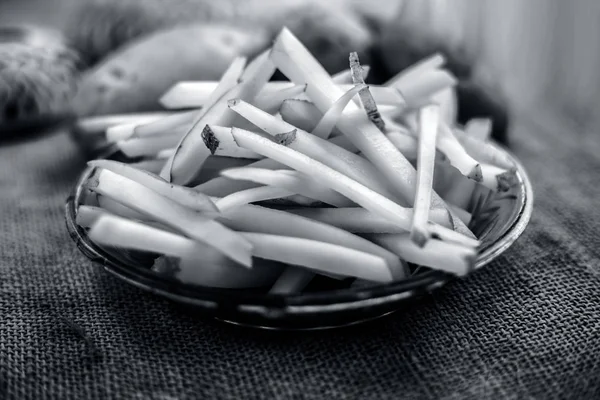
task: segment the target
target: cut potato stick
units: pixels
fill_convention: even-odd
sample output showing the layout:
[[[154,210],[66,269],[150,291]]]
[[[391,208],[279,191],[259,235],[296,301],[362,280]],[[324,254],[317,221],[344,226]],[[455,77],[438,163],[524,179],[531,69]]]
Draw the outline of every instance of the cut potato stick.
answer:
[[[440,114],[439,106],[435,105],[430,105],[422,108],[419,113],[419,126],[417,168],[416,194],[413,209],[412,224],[410,234],[411,240],[416,243],[419,247],[423,247],[430,237],[430,233],[428,229],[429,212],[431,204],[433,179],[434,173],[436,149],[436,143]]]
[[[391,282],[393,278],[385,260],[379,256],[355,250],[350,248],[314,240],[293,237],[289,237],[259,233],[245,232],[241,233],[253,246],[253,256],[304,267],[314,271],[359,278],[375,282]]]
[[[426,58],[407,68],[399,72],[399,73],[384,84],[385,86],[394,87],[402,87],[405,83],[413,80],[427,72],[443,67],[446,62],[445,57],[440,53],[436,53],[431,56]]]
[[[431,97],[432,103],[440,105],[440,113],[442,120],[446,123],[450,125],[455,125],[458,117],[458,100],[455,88],[453,87],[449,87],[435,94]]]
[[[403,81],[395,86],[404,99],[408,107],[417,108],[422,106],[431,101],[432,96],[457,84],[457,79],[445,70],[430,70],[412,80]]]
[[[482,174],[482,180],[481,184],[494,191],[499,192],[504,192],[515,186],[519,183],[515,170],[506,170],[494,165],[486,164],[481,164]]]
[[[409,231],[365,209],[356,207],[351,208],[298,208],[286,209],[287,212],[324,223],[354,233],[404,233]],[[448,213],[441,209],[432,209],[429,215],[431,221],[440,225],[448,227],[451,225]]]
[[[407,276],[407,271],[396,255],[361,237],[327,224],[287,212],[254,205],[248,205],[224,211],[219,220],[226,226],[237,231],[248,231],[303,238],[339,245],[380,256],[385,259],[395,279],[400,279]]]
[[[145,160],[129,164],[134,168],[152,173],[158,175],[162,169],[165,161],[159,157],[155,159]]]
[[[204,245],[179,235],[156,228],[143,223],[116,216],[100,211],[97,215],[93,215],[98,218],[92,223],[88,234],[91,240],[98,244],[162,254],[179,257],[187,256],[194,253],[199,254],[205,247]],[[85,209],[79,211],[85,213]],[[88,214],[96,212],[89,212]]]
[[[139,113],[118,114],[108,115],[104,115],[82,118],[76,121],[73,128],[83,134],[103,133],[106,135],[107,130],[114,126],[133,124],[141,124],[151,122],[163,118],[172,114],[172,112],[143,112]],[[110,142],[116,141],[108,137],[106,138]],[[115,139],[120,141],[120,138]]]
[[[97,207],[84,205],[80,205],[77,209],[76,216],[76,222],[78,226],[85,228],[89,228],[97,221],[100,216],[108,214],[106,210],[102,209],[101,207]]]
[[[368,87],[364,84],[358,84],[342,95],[339,99],[335,101],[331,108],[325,112],[323,116],[311,132],[315,136],[325,139],[329,137],[342,113],[348,104],[359,92]]]
[[[472,199],[474,191],[477,186],[476,182],[465,177],[455,170],[453,181],[448,190],[444,195],[444,198],[447,202],[463,209],[468,209]]]
[[[272,93],[269,92],[265,94],[259,94],[253,102],[256,107],[270,114],[276,113],[280,108],[283,102],[287,99],[292,98],[298,96],[303,93],[306,89],[306,85],[296,85],[291,87],[279,90]]]
[[[230,108],[249,121],[269,134],[274,136],[276,141],[284,141],[286,146],[308,156],[357,181],[361,184],[390,199],[397,198],[387,189],[387,182],[378,170],[367,160],[351,152],[337,146],[325,140],[301,130],[296,129],[291,125],[260,110],[241,100],[231,100],[229,104]]]
[[[480,118],[476,118],[468,121],[465,126],[464,130],[467,135],[476,139],[484,142],[490,139],[492,130],[492,121],[489,119]]]
[[[385,124],[377,108],[377,105],[368,87],[360,89],[359,95],[363,106],[371,122],[383,132],[385,131]],[[362,68],[360,65],[358,54],[355,52],[351,52],[349,58],[349,62],[352,73],[352,80],[355,85],[364,84],[365,82],[362,76],[363,75]]]
[[[342,118],[337,126],[387,178],[393,185],[394,189],[410,204],[414,201],[416,172],[410,163],[385,135],[370,122],[366,115],[355,118]],[[271,56],[278,68],[289,78],[297,84],[307,83],[307,94],[322,112],[326,111],[341,94],[339,88],[332,82],[330,77],[325,70],[289,30],[284,28],[276,40],[271,52]],[[455,219],[455,229],[467,236],[473,237],[472,233],[459,220]],[[432,204],[436,207],[445,207],[444,203],[435,193]],[[351,103],[347,107],[359,110],[356,106]],[[351,113],[352,109],[346,112]]]
[[[450,242],[462,245],[467,247],[476,248],[480,246],[480,241],[474,238],[469,237],[462,234],[453,230],[440,225],[429,222],[427,225],[426,231],[430,233],[431,237],[442,240],[446,242]]]
[[[456,137],[463,146],[469,155],[476,159],[477,161],[498,166],[507,170],[514,169],[515,166],[511,159],[503,152],[488,143],[480,141],[480,140],[470,136],[461,130],[455,129],[454,133]]]
[[[138,212],[118,202],[107,196],[97,195],[97,200],[99,207],[113,214],[126,218],[134,220],[143,221],[148,222],[153,220],[146,215]]]
[[[209,97],[219,84],[213,81],[182,81],[174,85],[161,100],[161,104],[167,109],[175,109],[198,108],[202,107],[206,104]],[[378,105],[392,105],[396,106],[405,104],[401,94],[394,88],[377,85],[370,85],[370,90],[374,98]],[[267,83],[258,96],[262,98],[266,98],[273,95],[277,92],[300,86],[300,84],[276,81]],[[342,91],[346,91],[355,86],[351,81],[350,83],[335,85]]]
[[[482,173],[480,164],[475,159],[469,155],[454,135],[449,127],[445,123],[441,123],[438,135],[439,135],[437,144],[438,148],[448,159],[451,164],[465,176],[477,182],[482,182]]]
[[[352,69],[347,69],[332,76],[332,80],[338,85],[345,84],[353,84],[352,73]],[[370,65],[362,65],[362,79],[366,81],[368,77],[370,70]]]
[[[300,293],[312,280],[316,275],[312,272],[302,268],[290,266],[286,268],[282,274],[273,285],[269,292],[271,294],[278,294],[282,295]]]
[[[463,223],[468,226],[471,223],[472,217],[471,213],[457,206],[450,204],[448,204],[448,206],[454,213],[458,218],[460,218]]]
[[[260,159],[265,158],[254,152],[242,148],[236,144],[230,133],[230,128],[219,127],[217,126],[206,125],[202,133],[202,135],[205,144],[213,155],[218,156],[224,156],[237,158],[256,159]],[[218,131],[223,131],[217,134]]]
[[[153,119],[149,121],[143,121],[131,123],[127,123],[110,127],[106,132],[107,139],[110,143],[135,137],[145,137],[167,135],[174,129],[186,124],[191,124],[193,118],[197,111],[191,111],[172,113],[161,118]]]
[[[418,153],[418,142],[414,137],[407,135],[402,132],[398,131],[387,131],[386,136],[394,145],[407,159],[412,160],[416,160]]]
[[[94,176],[88,180],[86,185],[91,191],[110,198],[132,209],[137,212],[148,216],[157,221],[177,230],[193,239],[203,242],[219,250],[225,255],[245,266],[251,267],[251,244],[238,234],[215,221],[168,198],[163,196],[157,192],[132,180],[105,169],[97,171]]]
[[[123,152],[128,157],[133,158],[147,156],[155,156],[163,150],[170,150],[177,144],[185,132],[180,131],[174,131],[173,134],[159,136],[139,138],[131,138],[117,142],[117,146],[121,152]]]
[[[288,190],[271,186],[263,186],[240,191],[239,191],[222,198],[215,203],[221,212],[248,204],[253,203],[282,198],[293,195],[294,193]]]
[[[242,146],[275,160],[309,176],[319,176],[322,183],[367,209],[386,218],[402,227],[409,229],[409,222],[412,215],[412,210],[403,207],[389,199],[320,162],[316,161],[301,153],[282,145],[273,142],[248,131],[232,128],[232,133],[237,143]]]
[[[323,116],[323,113],[312,103],[306,100],[290,99],[286,99],[282,104],[279,110],[279,112],[283,120],[296,127],[302,130],[309,132],[313,131]]]
[[[187,184],[199,173],[210,152],[204,144],[202,133],[205,126],[209,124],[226,126],[234,123],[236,114],[227,107],[227,98],[253,99],[275,72],[275,68],[269,57],[270,51],[265,51],[250,63],[240,79],[240,83],[221,97],[212,105],[208,105],[204,111],[196,117],[189,132],[183,137],[176,149],[175,153],[167,162],[161,173],[161,177],[174,183]]]
[[[236,57],[228,67],[218,82],[211,82],[207,90],[199,90],[201,97],[194,98],[192,90],[188,93],[190,97],[183,97],[179,92],[178,83],[170,88],[158,101],[163,107],[168,109],[204,107],[211,103],[212,104],[235,86],[236,86],[243,73],[247,60],[245,57]],[[190,102],[197,105],[190,107]],[[207,82],[197,82],[201,85]]]
[[[394,253],[404,260],[416,264],[462,276],[466,275],[473,269],[476,258],[476,252],[473,248],[462,246],[458,244],[449,243],[439,240],[428,240],[424,247],[419,247],[410,239],[409,234],[376,234],[367,236],[369,239]]]
[[[206,213],[204,216],[217,215],[219,210],[209,197],[192,189],[186,187],[174,185],[167,182],[157,176],[147,172],[139,170],[129,165],[115,161],[109,160],[95,160],[87,163],[91,167],[100,168],[114,173],[138,183],[150,189],[167,198],[193,210]]]
[[[339,193],[320,183],[306,175],[293,171],[278,170],[276,171],[265,169],[245,167],[244,168],[232,169],[222,171],[222,175],[230,179],[247,180],[262,184],[284,189],[289,191],[293,194],[299,194],[338,207],[345,207],[352,206],[353,202]]]

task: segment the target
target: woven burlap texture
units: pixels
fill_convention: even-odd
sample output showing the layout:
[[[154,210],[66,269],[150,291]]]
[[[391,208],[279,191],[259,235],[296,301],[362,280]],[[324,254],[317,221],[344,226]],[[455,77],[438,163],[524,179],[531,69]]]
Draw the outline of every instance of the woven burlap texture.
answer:
[[[346,399],[523,399],[600,399],[600,214],[597,207],[600,196],[600,143],[592,133],[588,136],[522,124],[513,131],[513,150],[522,159],[534,182],[537,201],[533,218],[524,236],[498,260],[464,280],[453,282],[412,308],[365,326],[323,333],[277,334],[244,330],[184,315],[165,301],[115,280],[81,255],[70,240],[64,226],[63,203],[85,162],[64,132],[0,145],[0,399]]]

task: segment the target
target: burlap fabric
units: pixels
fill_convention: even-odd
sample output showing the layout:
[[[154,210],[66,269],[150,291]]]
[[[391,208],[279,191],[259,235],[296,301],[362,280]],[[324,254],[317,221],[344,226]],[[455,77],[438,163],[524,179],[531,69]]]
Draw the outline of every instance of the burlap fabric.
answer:
[[[0,145],[0,399],[343,399],[600,399],[600,142],[596,133],[585,134],[520,121],[514,129],[512,147],[532,176],[536,193],[536,209],[530,225],[523,237],[497,261],[463,281],[453,282],[415,307],[368,325],[325,333],[271,334],[236,328],[184,315],[168,303],[115,280],[82,256],[71,242],[64,227],[63,203],[85,161],[64,132]]]

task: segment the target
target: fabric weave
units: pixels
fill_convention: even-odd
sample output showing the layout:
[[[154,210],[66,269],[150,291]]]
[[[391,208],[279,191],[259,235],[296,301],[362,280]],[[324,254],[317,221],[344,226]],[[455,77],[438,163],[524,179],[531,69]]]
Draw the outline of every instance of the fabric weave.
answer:
[[[597,206],[600,195],[600,142],[596,134],[579,134],[517,122],[512,137],[512,148],[529,172],[535,185],[536,203],[533,219],[524,235],[498,260],[464,280],[453,282],[415,306],[369,324],[330,332],[287,334],[261,332],[228,326],[214,321],[194,319],[167,302],[118,281],[83,257],[70,240],[64,226],[63,204],[85,162],[64,132],[0,145],[0,399],[350,399],[600,399],[600,213]]]

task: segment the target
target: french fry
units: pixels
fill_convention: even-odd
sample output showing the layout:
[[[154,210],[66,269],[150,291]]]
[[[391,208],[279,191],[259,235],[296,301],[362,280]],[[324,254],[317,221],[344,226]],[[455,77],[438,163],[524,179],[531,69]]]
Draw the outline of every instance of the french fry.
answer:
[[[286,140],[286,146],[310,157],[357,181],[380,194],[392,199],[396,198],[387,187],[387,181],[371,163],[363,158],[332,143],[301,130],[296,129],[291,125],[264,112],[243,101],[237,100],[231,100],[229,104],[231,109],[269,134],[274,136],[275,140]]]
[[[347,84],[353,84],[352,73],[352,69],[347,69],[332,76],[332,80],[338,85]],[[362,79],[366,81],[368,77],[370,70],[371,69],[369,65],[362,65]]]
[[[269,293],[283,295],[297,293],[301,292],[312,280],[316,276],[313,272],[297,267],[291,266],[287,267],[271,288]]]
[[[393,277],[384,259],[375,255],[340,246],[308,239],[249,232],[244,232],[240,234],[252,243],[254,256],[270,260],[301,266],[317,272],[360,278],[375,282],[391,282]]]
[[[283,102],[287,99],[295,97],[300,95],[306,91],[306,85],[297,85],[282,89],[278,91],[272,92],[268,92],[257,96],[254,102],[255,106],[260,109],[270,114],[276,113],[280,108]]]
[[[363,208],[357,207],[350,208],[296,208],[286,209],[287,212],[307,218],[311,219],[355,233],[404,233],[409,231],[401,227]],[[440,225],[448,227],[451,225],[448,214],[441,209],[432,209],[429,215],[431,221]]]
[[[390,87],[402,87],[406,82],[410,82],[427,72],[441,68],[446,62],[445,57],[440,53],[436,53],[403,70],[386,82],[384,85]]]
[[[362,90],[366,88],[367,86],[363,84],[358,84],[342,95],[333,105],[330,109],[326,111],[315,127],[311,131],[312,134],[323,139],[327,139],[335,127],[338,120],[341,116],[348,103]]]
[[[270,186],[262,186],[260,187],[252,188],[233,193],[218,200],[216,204],[220,211],[225,211],[229,209],[234,208],[253,203],[282,198],[293,195],[294,193],[286,189]]]
[[[485,163],[495,165],[506,170],[510,170],[515,168],[514,164],[507,155],[494,147],[488,144],[468,135],[464,132],[456,128],[453,132],[467,152],[471,156],[481,163]]]
[[[245,168],[231,169],[223,171],[222,175],[231,179],[243,180],[247,180],[262,184],[284,189],[294,194],[299,194],[338,207],[347,207],[353,205],[354,203],[342,195],[306,175],[291,171],[280,170],[276,171],[256,168],[244,167]]]
[[[251,159],[262,159],[263,157],[255,152],[249,151],[238,146],[233,139],[230,133],[230,128],[219,127],[217,126],[206,125],[202,133],[205,145],[208,147],[212,155]],[[214,131],[225,131],[218,134]]]
[[[439,240],[428,240],[424,247],[417,246],[410,238],[409,234],[379,234],[369,235],[368,238],[379,245],[387,249],[407,261],[419,265],[451,273],[456,275],[463,276],[473,270],[476,257],[476,250],[471,247],[467,247],[457,244],[449,243]]]
[[[431,236],[428,226],[429,213],[433,189],[433,181],[435,162],[437,132],[440,119],[440,111],[437,105],[423,107],[419,113],[419,125],[417,171],[416,193],[413,208],[412,224],[410,234],[410,239],[422,248]]]
[[[198,111],[190,111],[171,113],[159,118],[153,118],[143,119],[139,121],[129,122],[109,127],[106,132],[107,141],[112,143],[135,137],[147,137],[169,135],[173,130],[192,122],[194,116]]]
[[[492,121],[489,119],[480,118],[476,118],[468,121],[463,129],[468,136],[481,141],[487,141],[491,137],[492,125]]]
[[[172,228],[194,239],[214,247],[233,260],[247,267],[251,267],[251,244],[237,233],[232,231],[215,221],[201,214],[167,198],[139,183],[105,169],[101,169],[95,173],[93,177],[89,179],[86,185],[89,190],[112,199],[132,209]]]
[[[171,134],[159,136],[140,138],[131,138],[117,142],[117,146],[121,152],[122,152],[128,157],[133,158],[145,156],[153,156],[159,154],[162,150],[171,149],[178,143],[185,132],[180,129],[178,129]]]
[[[482,176],[481,165],[474,158],[469,155],[454,135],[451,129],[445,124],[445,123],[441,123],[438,135],[439,135],[437,145],[439,150],[447,157],[451,164],[465,176],[477,182],[481,182],[483,178]]]
[[[212,215],[216,216],[219,210],[209,197],[190,188],[170,184],[154,174],[139,170],[129,165],[115,161],[109,160],[94,160],[87,163],[91,167],[103,169],[119,175],[138,183],[183,206],[199,212],[204,212],[206,216]]]
[[[385,124],[378,110],[377,105],[368,87],[363,87],[359,93],[360,99],[369,119],[383,132],[385,131]],[[355,52],[351,52],[349,58],[349,62],[352,73],[352,80],[355,85],[364,84],[365,82],[362,76],[363,75],[362,68],[360,65],[358,54]]]
[[[196,91],[191,91],[187,93],[190,97],[184,97],[179,93],[178,84],[171,88],[159,99],[159,103],[165,108],[169,109],[206,107],[214,103],[227,92],[236,86],[243,73],[247,60],[245,57],[236,57],[223,74],[219,82],[213,82],[209,85],[205,85],[207,89],[203,90],[200,88]],[[200,93],[201,97],[195,98],[193,93]],[[200,86],[206,82],[199,82]],[[190,107],[190,103],[195,105]]]

